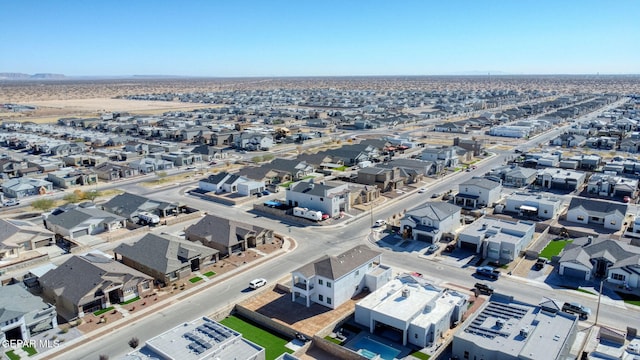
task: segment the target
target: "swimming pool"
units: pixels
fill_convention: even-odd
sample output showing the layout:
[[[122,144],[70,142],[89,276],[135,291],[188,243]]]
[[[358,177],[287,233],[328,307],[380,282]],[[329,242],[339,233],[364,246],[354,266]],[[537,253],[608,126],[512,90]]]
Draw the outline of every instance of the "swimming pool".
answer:
[[[370,359],[374,358],[377,354],[384,360],[391,360],[395,359],[397,355],[401,354],[401,350],[396,349],[369,338],[363,337],[355,343],[354,347],[358,349],[360,354]]]

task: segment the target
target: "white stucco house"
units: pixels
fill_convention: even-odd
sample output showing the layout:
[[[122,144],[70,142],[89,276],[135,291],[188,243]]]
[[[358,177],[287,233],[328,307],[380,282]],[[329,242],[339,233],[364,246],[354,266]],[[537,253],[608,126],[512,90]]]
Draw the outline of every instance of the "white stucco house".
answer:
[[[460,225],[460,220],[461,208],[455,205],[445,202],[435,201],[433,202],[428,202],[423,205],[408,211],[400,221],[400,228],[406,237],[415,240],[424,241],[430,243],[437,243],[441,239],[443,234],[454,232]]]
[[[325,255],[303,266],[292,272],[291,294],[293,302],[300,301],[308,307],[313,303],[334,309],[361,292],[367,287],[371,292],[376,290],[391,280],[392,276],[392,269],[381,264],[381,252],[372,250],[362,244],[335,256]]]
[[[464,182],[459,184],[459,190],[454,199],[454,204],[455,204],[464,208],[479,208],[492,205],[500,199],[502,190],[502,183],[485,178],[478,177],[474,177]]]
[[[319,211],[332,217],[339,216],[341,211],[348,211],[350,203],[349,201],[350,193],[347,183],[314,183],[312,178],[307,181],[303,181],[290,185],[285,194],[288,205],[295,207],[302,207]]]
[[[480,218],[459,232],[458,237],[458,246],[481,254],[485,258],[503,263],[507,263],[514,260],[521,252],[525,250],[532,240],[535,232],[535,223],[526,221],[510,221],[493,218],[485,217]]]
[[[537,217],[543,219],[549,219],[556,218],[560,210],[562,203],[561,199],[555,197],[545,196],[539,194],[523,193],[513,193],[507,197],[504,210],[506,212],[516,213],[520,215]]]
[[[421,278],[406,274],[397,277],[358,302],[355,308],[355,322],[368,328],[371,333],[382,327],[390,327],[402,334],[402,345],[412,344],[420,348],[430,347],[442,339],[447,331],[456,323],[460,321],[467,307],[469,296],[453,290],[437,287]]]
[[[610,201],[593,199],[577,197],[573,197],[568,208],[566,219],[569,222],[580,224],[594,224],[603,226],[606,229],[617,231],[622,228],[628,208],[628,204],[619,203]]]

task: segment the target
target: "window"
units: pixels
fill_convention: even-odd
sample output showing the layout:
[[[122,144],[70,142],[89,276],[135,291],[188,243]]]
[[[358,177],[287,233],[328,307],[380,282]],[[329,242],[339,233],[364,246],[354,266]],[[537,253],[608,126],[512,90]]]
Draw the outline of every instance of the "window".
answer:
[[[468,351],[464,351],[464,353],[463,358],[465,359],[469,359],[469,353]]]
[[[626,277],[625,275],[621,274],[613,273],[611,277],[612,277],[613,280],[624,281],[625,281]]]
[[[320,300],[321,302],[324,301],[324,296],[320,294],[321,295],[318,295],[319,302]]]
[[[322,203],[324,201],[322,197],[321,196],[320,200]]]
[[[331,282],[327,281],[326,284],[327,287],[330,288],[331,288]]]
[[[327,304],[331,304],[332,303],[332,299],[329,297],[327,297]]]
[[[616,225],[616,221],[615,220],[611,220],[610,224],[612,225]]]
[[[584,216],[577,216],[577,221],[584,221]]]
[[[318,279],[318,283],[319,285],[323,285],[323,280],[322,279]]]
[[[548,210],[544,210],[543,213],[546,214],[548,213]]]
[[[360,275],[359,274],[359,270],[356,270],[355,275],[356,276]]]

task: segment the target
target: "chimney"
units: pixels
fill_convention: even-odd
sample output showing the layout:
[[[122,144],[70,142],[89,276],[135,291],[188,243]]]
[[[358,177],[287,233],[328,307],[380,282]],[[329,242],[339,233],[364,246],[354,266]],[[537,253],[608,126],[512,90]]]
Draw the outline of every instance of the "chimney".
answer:
[[[488,224],[484,223],[482,225],[482,230],[486,230],[487,229],[487,225]]]

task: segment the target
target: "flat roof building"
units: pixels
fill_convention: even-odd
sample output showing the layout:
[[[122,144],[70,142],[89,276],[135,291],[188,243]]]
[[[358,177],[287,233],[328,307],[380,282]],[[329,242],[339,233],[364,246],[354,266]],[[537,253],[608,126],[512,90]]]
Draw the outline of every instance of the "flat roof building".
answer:
[[[358,302],[355,309],[355,321],[359,324],[368,327],[372,333],[391,329],[398,333],[403,345],[411,344],[421,347],[428,347],[436,343],[453,324],[461,320],[463,314],[467,307],[468,296],[458,292],[434,286],[423,279],[410,275],[405,274],[398,277]]]
[[[466,321],[464,325],[454,336],[452,354],[452,358],[463,359],[505,360],[542,359],[548,360],[569,358],[571,347],[576,338],[578,318],[574,315],[517,301],[513,297],[495,293],[483,308]]]
[[[128,356],[133,359],[138,358],[142,359],[153,358],[169,360],[203,360],[226,359],[249,360],[265,360],[265,349],[243,338],[242,334],[208,318],[204,317],[177,326],[157,336],[146,341],[145,346]]]

